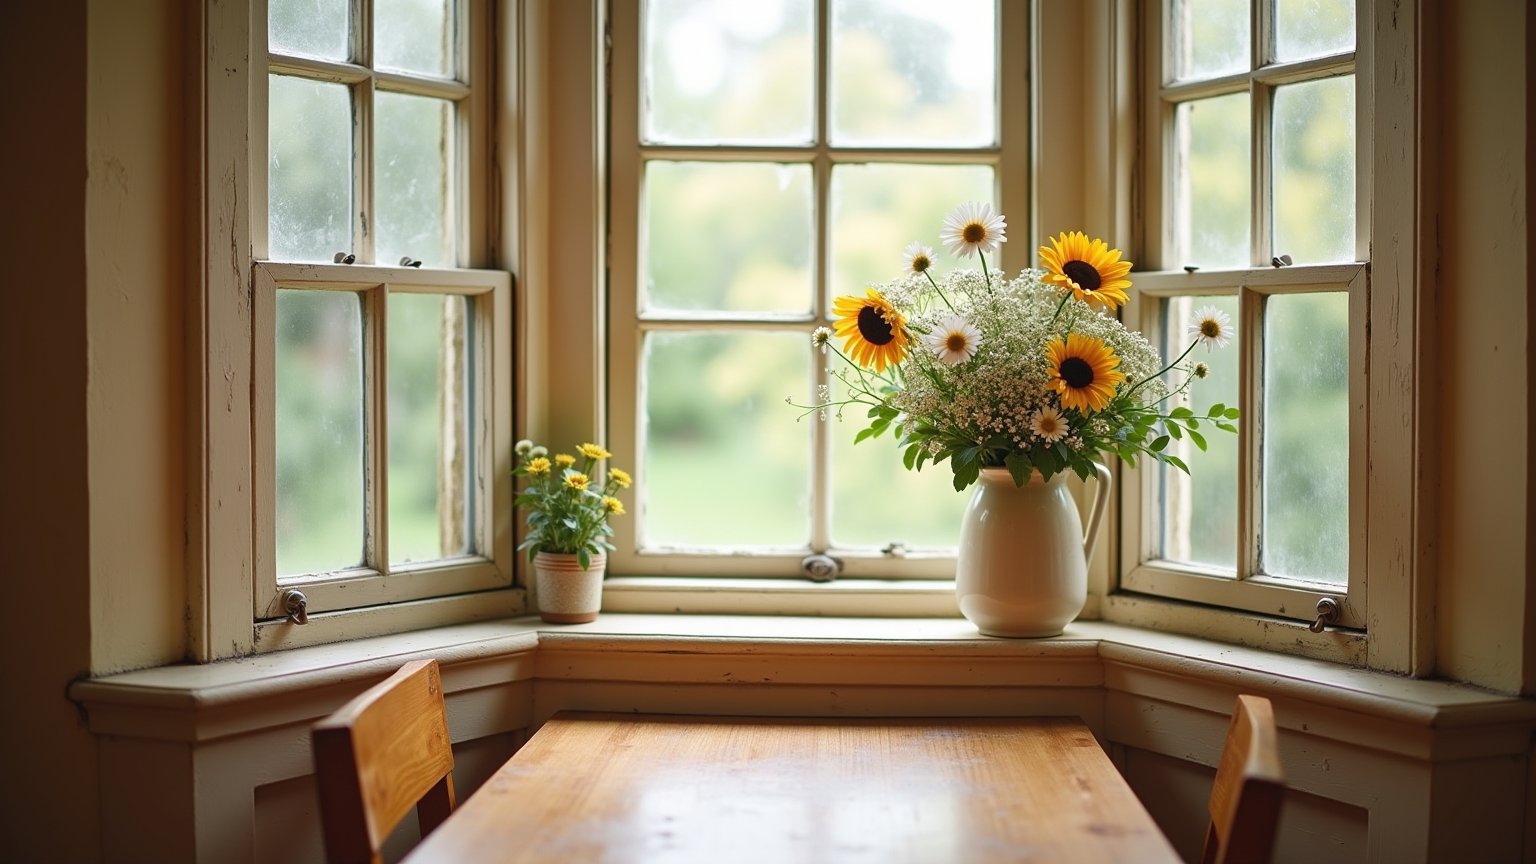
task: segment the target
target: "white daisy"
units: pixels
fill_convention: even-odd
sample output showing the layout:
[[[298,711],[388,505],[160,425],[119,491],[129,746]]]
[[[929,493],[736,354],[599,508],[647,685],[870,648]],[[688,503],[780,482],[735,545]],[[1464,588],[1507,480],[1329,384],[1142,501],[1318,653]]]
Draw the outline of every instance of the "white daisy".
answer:
[[[1186,330],[1187,335],[1206,345],[1208,351],[1225,346],[1231,339],[1234,332],[1229,315],[1214,306],[1206,306],[1198,310],[1188,324]]]
[[[919,274],[926,272],[932,266],[934,250],[918,241],[913,241],[903,250],[903,262],[912,273]]]
[[[954,255],[965,257],[970,257],[978,252],[985,253],[995,252],[1001,243],[1006,242],[1006,222],[1002,214],[994,214],[989,203],[967,202],[958,206],[945,217],[940,239]]]
[[[1054,406],[1043,406],[1035,411],[1031,416],[1029,422],[1029,428],[1033,434],[1048,443],[1054,443],[1066,436],[1071,430],[1067,421]]]
[[[943,364],[955,365],[969,361],[975,354],[981,342],[981,333],[977,328],[963,317],[957,315],[940,322],[936,328],[922,337]]]

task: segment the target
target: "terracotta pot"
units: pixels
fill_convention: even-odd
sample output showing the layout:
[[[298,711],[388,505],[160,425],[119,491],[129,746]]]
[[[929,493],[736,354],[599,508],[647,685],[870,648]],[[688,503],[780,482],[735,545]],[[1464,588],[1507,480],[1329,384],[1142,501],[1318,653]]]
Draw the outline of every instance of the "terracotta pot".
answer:
[[[539,552],[535,557],[536,595],[541,618],[546,622],[570,624],[591,622],[596,619],[601,606],[602,585],[606,566],[606,554],[590,555],[589,567],[583,570],[576,554]]]
[[[1037,471],[1023,487],[1016,486],[1007,468],[984,468],[963,518],[956,572],[956,597],[960,612],[984,634],[1009,637],[1042,637],[1058,635],[1082,609],[1086,600],[1087,558],[1092,552],[1108,498],[1110,479],[1109,470],[1100,464],[1086,538],[1076,505],[1065,486],[1066,473],[1058,473],[1046,482]]]

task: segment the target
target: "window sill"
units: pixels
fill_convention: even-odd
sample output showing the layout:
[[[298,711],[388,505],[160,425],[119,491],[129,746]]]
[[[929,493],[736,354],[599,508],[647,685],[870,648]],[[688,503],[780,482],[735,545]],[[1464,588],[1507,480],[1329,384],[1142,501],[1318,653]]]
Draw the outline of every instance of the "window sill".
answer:
[[[712,688],[729,687],[732,706],[765,706],[766,713],[923,715],[1085,713],[1097,730],[1113,720],[1104,694],[1125,693],[1226,712],[1235,691],[1264,693],[1283,704],[1282,724],[1351,743],[1431,759],[1474,751],[1523,752],[1536,715],[1536,702],[1454,683],[1411,679],[1331,663],[1106,622],[1077,621],[1056,638],[1011,640],[985,637],[960,618],[876,618],[605,614],[591,624],[552,626],[526,616],[284,651],[210,664],[160,667],[78,682],[69,695],[87,708],[93,732],[158,740],[202,742],[286,723],[308,722],[410,659],[435,656],[444,666],[448,694],[514,684],[527,687],[527,703],[509,707],[508,724],[535,725],[564,702],[560,689],[580,685],[611,694],[629,687],[665,685],[654,697],[676,712],[712,713]],[[1372,717],[1398,728],[1399,735],[1380,736],[1378,724],[1362,726],[1348,717]],[[1448,750],[1444,734],[1465,731]]]

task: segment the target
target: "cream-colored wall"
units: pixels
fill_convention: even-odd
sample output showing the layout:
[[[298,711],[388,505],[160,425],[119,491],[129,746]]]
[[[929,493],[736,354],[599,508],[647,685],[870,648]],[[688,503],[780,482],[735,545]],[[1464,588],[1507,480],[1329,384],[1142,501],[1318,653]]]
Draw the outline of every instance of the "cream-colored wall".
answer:
[[[0,162],[5,173],[0,199],[7,276],[0,292],[0,579],[4,587],[6,622],[0,629],[0,677],[5,686],[0,713],[0,775],[8,785],[0,815],[0,861],[94,861],[98,856],[97,743],[65,691],[70,682],[91,672],[89,579],[93,553],[86,539],[90,522],[87,459],[87,263],[83,255],[86,218],[87,17],[85,0],[61,0],[49,3],[0,3],[0,75],[11,83],[0,119]],[[47,824],[69,827],[60,831],[39,830]]]
[[[1438,674],[1509,692],[1529,691],[1532,670],[1526,668],[1534,639],[1526,613],[1531,589],[1526,557],[1530,464],[1529,289],[1528,158],[1528,6],[1514,2],[1446,3],[1437,37],[1441,48],[1439,215],[1438,338],[1440,479],[1436,622]]]
[[[185,184],[187,176],[185,111],[186,49],[180,0],[91,0],[88,9],[86,238],[87,386],[91,579],[91,668],[95,675],[177,661],[185,655],[184,476],[184,301],[187,246]]]

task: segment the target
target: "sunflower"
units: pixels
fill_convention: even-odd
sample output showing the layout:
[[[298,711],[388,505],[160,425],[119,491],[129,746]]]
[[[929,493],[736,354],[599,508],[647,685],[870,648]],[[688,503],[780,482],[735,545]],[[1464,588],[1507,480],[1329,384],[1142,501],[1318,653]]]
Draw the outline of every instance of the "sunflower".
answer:
[[[1230,316],[1215,306],[1205,306],[1197,311],[1186,327],[1187,335],[1206,345],[1208,351],[1225,346],[1231,339],[1233,332]]]
[[[1109,309],[1114,309],[1128,301],[1126,290],[1132,283],[1125,277],[1133,263],[1121,260],[1119,249],[1109,249],[1106,243],[1096,238],[1091,240],[1082,232],[1063,233],[1059,237],[1050,239],[1051,246],[1039,246],[1039,253],[1047,271],[1043,281],[1068,288],[1079,300],[1100,304]]]
[[[1051,379],[1048,385],[1058,393],[1063,408],[1075,409],[1082,413],[1103,410],[1113,398],[1116,387],[1126,377],[1118,370],[1119,358],[1103,340],[1072,333],[1063,341],[1061,337],[1054,338],[1047,346]]]
[[[845,348],[848,355],[861,366],[873,367],[876,372],[883,372],[886,366],[900,363],[906,354],[909,341],[905,318],[886,298],[873,288],[868,288],[866,298],[847,295],[838,298],[834,303],[834,313],[840,316],[834,325],[836,336],[846,338]]]
[[[985,253],[995,252],[1001,243],[1006,242],[1006,222],[1002,214],[994,214],[989,203],[965,202],[946,215],[939,238],[955,256],[970,257],[978,252]]]

